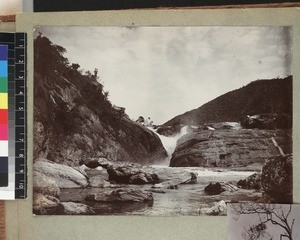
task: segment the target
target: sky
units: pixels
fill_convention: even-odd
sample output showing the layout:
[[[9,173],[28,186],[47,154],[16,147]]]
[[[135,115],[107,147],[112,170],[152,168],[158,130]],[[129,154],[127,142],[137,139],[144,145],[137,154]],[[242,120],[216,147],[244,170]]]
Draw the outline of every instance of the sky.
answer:
[[[231,204],[229,204],[228,225],[228,239],[233,240],[239,240],[244,239],[241,237],[245,226],[246,230],[250,226],[254,225],[259,223],[259,219],[256,214],[246,215],[241,215],[236,222],[235,218],[236,214],[235,216],[232,211]],[[300,205],[295,204],[292,206],[292,210],[288,218],[289,225],[290,227],[294,218],[295,220],[293,230],[293,235],[294,239],[300,239]],[[270,223],[267,224],[267,230],[270,234],[273,240],[281,240],[279,235],[284,233],[282,228]],[[276,208],[283,209],[284,213],[287,213],[289,209],[289,204],[275,204]],[[287,239],[286,237],[282,240]]]
[[[36,36],[40,32],[55,44],[63,46],[68,51],[65,55],[71,63],[78,63],[82,69],[92,71],[98,67],[101,82],[109,93],[109,98],[112,104],[126,108],[126,112],[132,119],[136,119],[140,116],[149,117],[157,124],[161,124],[180,114],[199,107],[209,101],[229,91],[240,88],[257,79],[268,79],[287,76],[291,74],[291,43],[292,30],[288,27],[72,27],[37,27],[35,32]]]

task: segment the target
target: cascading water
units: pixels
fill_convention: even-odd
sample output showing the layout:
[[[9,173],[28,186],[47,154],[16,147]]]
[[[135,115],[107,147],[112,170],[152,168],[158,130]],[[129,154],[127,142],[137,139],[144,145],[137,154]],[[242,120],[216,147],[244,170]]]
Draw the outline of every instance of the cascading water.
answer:
[[[158,135],[163,145],[167,152],[168,156],[168,157],[158,164],[168,166],[173,152],[174,152],[175,149],[177,144],[177,140],[183,136],[184,135],[188,133],[188,126],[183,126],[185,127],[182,127],[179,133],[173,136],[171,136],[169,137],[158,134],[154,129],[150,128],[150,129]]]

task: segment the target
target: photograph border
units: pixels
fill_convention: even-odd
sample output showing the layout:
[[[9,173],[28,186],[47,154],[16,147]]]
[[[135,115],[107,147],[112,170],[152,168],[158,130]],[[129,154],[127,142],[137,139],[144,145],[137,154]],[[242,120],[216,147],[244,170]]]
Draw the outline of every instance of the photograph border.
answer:
[[[227,235],[227,228],[226,217],[167,217],[146,217],[130,216],[126,217],[88,216],[72,217],[68,216],[60,217],[55,216],[47,217],[36,217],[32,215],[32,177],[33,127],[33,28],[38,25],[61,26],[71,25],[92,26],[206,26],[210,25],[217,26],[293,26],[293,58],[292,71],[294,82],[293,86],[294,92],[293,121],[294,125],[293,132],[293,148],[294,160],[300,156],[300,149],[296,149],[300,142],[300,131],[295,131],[297,126],[295,124],[300,122],[300,113],[295,110],[299,108],[300,94],[295,90],[300,88],[299,78],[300,74],[299,64],[300,60],[300,9],[269,9],[195,10],[184,10],[124,11],[68,13],[49,13],[23,14],[17,16],[17,31],[24,31],[28,33],[28,107],[28,143],[28,158],[29,196],[27,201],[6,204],[6,213],[11,219],[7,224],[7,234],[10,239],[18,239],[17,235],[22,239],[43,239],[47,238],[60,239],[67,235],[69,239],[79,239],[83,238],[98,239],[99,235],[112,239],[165,239],[196,239],[200,237],[204,239],[224,239]],[[300,175],[294,174],[294,202],[300,202]],[[294,163],[294,173],[300,171],[300,165],[297,159]],[[212,226],[219,231],[211,231]],[[15,230],[17,223],[20,231]]]

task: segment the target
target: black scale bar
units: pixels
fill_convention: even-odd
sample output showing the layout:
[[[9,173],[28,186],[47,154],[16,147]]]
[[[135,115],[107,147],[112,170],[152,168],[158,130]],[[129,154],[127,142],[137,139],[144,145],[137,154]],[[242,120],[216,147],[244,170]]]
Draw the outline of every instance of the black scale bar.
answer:
[[[16,33],[15,38],[15,82],[14,86],[15,94],[15,199],[22,199],[27,197],[27,171],[26,167],[27,147],[26,128],[27,124],[26,120],[27,112],[26,105],[27,101],[26,96],[26,68],[26,47],[27,41],[25,33]]]

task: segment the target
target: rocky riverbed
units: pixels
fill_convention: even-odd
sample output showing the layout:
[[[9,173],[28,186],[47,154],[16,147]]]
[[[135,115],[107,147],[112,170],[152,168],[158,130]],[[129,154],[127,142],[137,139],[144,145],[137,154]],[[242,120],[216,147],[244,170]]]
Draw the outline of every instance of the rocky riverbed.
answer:
[[[145,185],[123,184],[104,189],[100,188],[70,189],[62,189],[61,191],[60,200],[63,202],[74,201],[82,203],[92,207],[97,214],[147,215],[157,216],[162,215],[162,216],[187,215],[197,215],[206,214],[208,210],[222,200],[226,202],[234,201],[255,201],[262,196],[262,192],[254,190],[246,190],[238,188],[235,190],[222,192],[221,194],[211,195],[205,192],[204,189],[209,183],[217,181],[238,181],[254,173],[252,172],[216,172],[208,170],[187,169],[190,170],[197,170],[198,174],[198,182],[194,184],[180,184],[176,189],[162,188],[155,188],[151,185]],[[139,190],[146,193],[153,193],[153,201],[137,202],[114,202],[108,203],[92,201],[87,201],[86,196],[90,196],[94,194],[108,192],[108,193],[118,189],[130,189]],[[202,171],[203,175],[200,175]]]
[[[259,189],[244,189],[237,187],[237,182],[254,174],[254,172],[229,171],[225,169],[207,169],[198,167],[170,168],[172,167],[154,165],[150,166],[142,166],[137,164],[121,163],[111,163],[103,159],[98,159],[98,167],[94,158],[87,164],[90,168],[85,165],[75,168],[59,164],[50,163],[43,158],[34,164],[34,214],[73,214],[130,215],[170,216],[179,215],[199,215],[204,214],[221,215],[226,214],[226,202],[249,201],[256,201],[261,198],[263,192]],[[211,193],[206,187],[213,183],[218,183],[216,189],[221,189],[220,192]],[[212,213],[214,206],[218,213]]]

